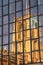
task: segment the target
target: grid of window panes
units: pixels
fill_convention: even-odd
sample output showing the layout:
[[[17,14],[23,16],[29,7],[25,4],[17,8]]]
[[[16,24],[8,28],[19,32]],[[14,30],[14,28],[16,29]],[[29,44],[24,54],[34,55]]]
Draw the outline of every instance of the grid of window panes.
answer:
[[[35,63],[39,63],[43,62],[43,0],[0,0],[0,65],[23,65],[21,64],[25,65],[23,64]]]

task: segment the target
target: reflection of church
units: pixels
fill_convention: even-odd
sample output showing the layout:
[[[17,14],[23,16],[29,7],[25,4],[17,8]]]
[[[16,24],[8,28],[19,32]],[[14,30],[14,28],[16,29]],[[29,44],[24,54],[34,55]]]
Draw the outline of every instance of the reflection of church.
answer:
[[[23,25],[24,25],[24,31],[22,31],[22,28],[23,26],[22,26],[22,21],[19,21],[21,19],[21,17],[20,18],[17,18],[17,20],[16,20],[16,41],[20,43],[17,43],[17,51],[19,53],[23,52],[23,49],[24,49],[24,62],[27,63],[31,62],[31,51],[34,51],[32,52],[32,62],[41,62],[39,61],[39,52],[37,52],[39,50],[39,42],[38,42],[38,38],[40,37],[38,36],[38,22],[36,18],[38,18],[36,17],[36,18],[35,17],[33,19],[31,19],[31,34],[30,34],[30,30],[28,30],[28,28],[30,28],[30,25],[29,24],[30,21],[28,19],[23,21]],[[17,63],[19,64],[21,62],[20,58],[23,58],[22,56],[22,54],[19,54],[19,55],[17,54]],[[12,52],[15,52],[15,43],[14,44],[12,43]],[[23,48],[23,43],[18,41],[22,41],[23,39],[24,38],[24,48]],[[40,44],[40,48],[43,49],[43,44],[42,43]],[[40,32],[39,34],[40,34],[41,37],[41,29],[39,29]],[[24,17],[27,17],[28,16],[29,17],[29,15],[25,15]],[[14,40],[14,36],[12,36],[12,40]],[[43,52],[41,53],[41,56],[43,57]],[[31,41],[29,40],[31,36]],[[23,37],[23,34],[24,34],[24,37]],[[31,48],[33,49],[31,50]],[[41,40],[40,41],[41,42]],[[30,42],[32,42],[30,43]],[[26,53],[27,52],[27,54]],[[28,52],[30,52],[28,53]],[[33,29],[34,28],[34,29]],[[27,30],[26,29],[27,29]],[[26,41],[27,40],[27,41]],[[37,50],[37,51],[36,51]]]

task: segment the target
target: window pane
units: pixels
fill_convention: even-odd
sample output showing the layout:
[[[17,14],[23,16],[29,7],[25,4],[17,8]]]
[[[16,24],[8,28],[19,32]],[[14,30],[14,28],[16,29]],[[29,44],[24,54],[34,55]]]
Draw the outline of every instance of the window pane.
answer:
[[[37,4],[37,0],[30,0],[30,4],[31,8],[32,6],[36,6]]]
[[[2,27],[0,27],[0,35],[2,35]]]
[[[31,32],[31,38],[33,39],[38,38],[38,28],[34,29],[32,29]]]
[[[24,33],[24,40],[29,40],[30,38],[30,30],[25,30]]]
[[[15,2],[15,0],[9,0],[10,3]]]
[[[32,40],[32,51],[34,51],[39,50],[38,39],[34,39],[36,40]]]
[[[29,0],[23,0],[23,9],[28,9],[29,7]]]
[[[22,12],[17,12],[16,14],[16,18],[22,17]]]
[[[0,6],[2,6],[2,0],[0,0]]]
[[[30,40],[26,41],[24,41],[24,52],[30,52],[31,48],[30,47]]]
[[[39,36],[42,37],[43,37],[43,27],[40,27],[39,30]]]
[[[16,11],[21,10],[22,10],[22,2],[20,1],[21,2],[17,2],[16,5]]]
[[[8,34],[8,25],[3,25],[3,34]]]
[[[4,5],[8,4],[8,0],[3,0],[3,5]]]
[[[2,16],[2,7],[0,7],[0,16]]]
[[[10,25],[10,33],[15,32],[15,23],[11,24]]]
[[[37,16],[32,18],[31,19],[31,28],[37,28],[38,26],[38,17]]]
[[[9,23],[8,22],[8,16],[3,16],[3,24]]]
[[[39,39],[40,43],[40,50],[43,50],[43,38],[41,38]]]
[[[18,22],[17,20],[16,25],[16,32],[21,32],[22,30],[22,21],[20,21]]]
[[[15,14],[11,14],[10,17],[10,22],[15,22]]]
[[[14,13],[15,11],[15,3],[11,4],[9,6],[9,13]]]
[[[13,33],[14,34],[10,34],[10,43],[16,42],[15,41],[15,34]]]
[[[23,54],[17,54],[17,65],[19,65],[23,64]],[[19,59],[21,60],[18,60]]]
[[[43,4],[43,0],[38,0],[38,5]]]
[[[39,26],[43,26],[43,16],[39,16]]]
[[[29,29],[30,29],[30,23],[29,19],[25,19],[27,20],[24,20],[23,24],[24,22],[24,30]]]
[[[22,32],[18,32],[17,34],[16,32],[16,41],[22,41]]]
[[[22,1],[20,0],[15,0],[18,1]]]
[[[2,45],[2,37],[0,37],[0,45]]]
[[[4,45],[6,46],[3,46],[3,55],[8,55],[8,45]]]
[[[0,17],[0,25],[2,25],[2,17]]]
[[[41,6],[38,6],[39,10],[39,14],[38,12],[39,16],[41,14],[43,14],[43,5],[39,5]]]
[[[40,52],[32,52],[32,62],[40,62],[39,53]]]
[[[23,18],[25,19],[30,17],[29,10],[28,8],[27,10],[23,10]]]
[[[17,44],[17,52],[19,53],[23,52],[23,48],[22,44],[23,46],[22,42],[18,43]]]
[[[1,45],[0,47],[0,60],[1,58]],[[1,65],[1,64],[0,63],[0,65]]]
[[[26,65],[30,63],[31,61],[31,53],[24,53],[24,62]]]
[[[31,8],[31,16],[36,16],[37,14],[37,7],[33,7],[35,8]]]
[[[41,62],[43,62],[43,51],[40,51],[41,57]]]
[[[13,43],[10,43],[10,47],[8,48],[10,48],[10,52],[12,52],[12,56],[14,52],[15,54],[15,49],[16,51],[15,46],[16,48],[15,43],[11,42]]]
[[[6,7],[3,7],[3,15],[9,14],[8,13],[8,6],[4,6]]]
[[[8,36],[3,36],[3,44],[8,44]]]

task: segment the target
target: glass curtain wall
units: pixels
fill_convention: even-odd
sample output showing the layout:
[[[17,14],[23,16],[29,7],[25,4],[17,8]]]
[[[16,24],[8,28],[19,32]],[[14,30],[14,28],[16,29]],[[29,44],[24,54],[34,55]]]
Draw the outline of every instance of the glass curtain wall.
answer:
[[[20,65],[24,64],[22,65],[27,64],[25,65],[32,63],[30,64],[35,63],[43,63],[43,0],[0,0],[0,65]]]

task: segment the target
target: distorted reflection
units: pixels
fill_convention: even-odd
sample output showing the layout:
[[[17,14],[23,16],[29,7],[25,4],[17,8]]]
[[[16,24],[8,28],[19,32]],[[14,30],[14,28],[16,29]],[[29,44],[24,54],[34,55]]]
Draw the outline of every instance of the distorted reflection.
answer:
[[[43,5],[39,5],[42,4],[43,4],[43,1],[42,0],[38,0],[38,2],[37,4],[37,0],[8,0],[10,1],[3,0],[3,5],[2,6],[4,7],[1,7],[1,4],[0,5],[0,61],[2,56],[2,62],[3,60],[2,64],[5,65],[19,65],[33,63],[39,62],[43,62],[43,14],[42,16],[43,12]],[[1,3],[1,0],[0,1],[0,3]]]

